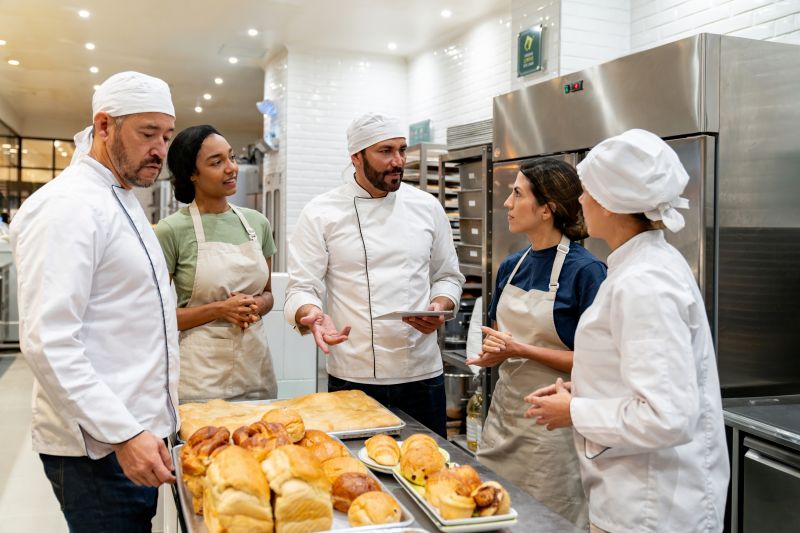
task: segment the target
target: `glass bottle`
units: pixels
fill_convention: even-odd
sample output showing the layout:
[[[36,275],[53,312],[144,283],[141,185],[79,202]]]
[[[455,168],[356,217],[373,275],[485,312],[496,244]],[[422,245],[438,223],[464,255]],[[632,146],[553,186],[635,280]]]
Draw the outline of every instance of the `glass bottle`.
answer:
[[[482,386],[479,379],[475,392],[469,400],[467,406],[467,416],[466,420],[467,432],[467,446],[471,451],[476,452],[480,441],[483,424],[483,393]]]

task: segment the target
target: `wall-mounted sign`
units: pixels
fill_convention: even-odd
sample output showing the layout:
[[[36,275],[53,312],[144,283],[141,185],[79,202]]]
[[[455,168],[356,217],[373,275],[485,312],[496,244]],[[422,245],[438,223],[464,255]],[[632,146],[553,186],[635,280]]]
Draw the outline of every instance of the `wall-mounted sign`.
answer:
[[[542,36],[543,30],[542,26],[535,26],[519,33],[518,38],[518,60],[517,62],[518,78],[541,70],[542,68],[542,58],[541,54],[542,46]]]
[[[432,140],[431,133],[431,119],[426,120],[415,123],[409,125],[409,134],[408,145],[414,145],[423,142],[429,142]]]

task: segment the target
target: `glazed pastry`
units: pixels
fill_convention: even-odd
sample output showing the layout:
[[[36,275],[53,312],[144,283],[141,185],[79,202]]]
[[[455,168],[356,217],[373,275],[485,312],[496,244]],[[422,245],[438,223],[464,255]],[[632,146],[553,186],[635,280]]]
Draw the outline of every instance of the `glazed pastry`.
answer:
[[[441,517],[448,520],[452,519],[469,518],[472,516],[476,506],[474,499],[468,496],[463,496],[455,492],[450,492],[441,495],[437,509]]]
[[[487,481],[481,485],[472,492],[472,497],[476,504],[477,508],[477,514],[480,516],[488,516],[506,514],[510,511],[510,497],[507,491],[498,483],[494,481]]]
[[[364,473],[346,472],[341,475],[334,481],[331,491],[334,509],[344,512],[348,512],[350,506],[355,499],[363,493],[376,491],[380,492],[381,488],[378,482],[370,474]]]
[[[440,506],[440,501],[443,495],[452,494],[460,494],[464,496],[470,496],[470,492],[463,494],[466,490],[463,483],[456,474],[446,468],[429,476],[425,488],[425,499],[434,507],[438,509]]]
[[[481,480],[476,470],[472,466],[466,465],[460,465],[448,470],[458,477],[461,481],[463,485],[463,490],[458,491],[461,496],[470,496],[473,491],[481,484]]]
[[[230,434],[227,429],[209,426],[199,429],[191,436],[181,450],[181,463],[184,482],[192,495],[192,501],[194,512],[202,515],[203,505],[203,495],[206,470],[212,459],[213,455],[229,445]]]
[[[384,492],[367,492],[357,497],[352,503],[348,511],[348,518],[349,524],[353,527],[357,527],[381,524],[396,523],[400,521],[401,517],[400,507],[392,496]]]
[[[364,474],[368,474],[368,471],[366,467],[361,461],[350,456],[345,457],[335,457],[323,462],[321,465],[324,472],[329,481],[333,484],[339,476],[347,472],[355,472]]]
[[[215,455],[206,472],[206,487],[204,493],[204,521],[210,533],[244,533],[254,531],[272,531],[273,525],[269,486],[254,457],[248,452],[237,446],[229,446]]]
[[[323,432],[318,430],[308,430],[302,440],[298,442],[298,445],[305,447],[309,450],[320,463],[336,457],[349,457],[350,454],[346,447],[337,440]]]
[[[271,451],[280,446],[292,444],[283,424],[273,423],[267,423],[259,421],[248,426],[241,427],[234,432],[233,436],[233,440],[235,444],[253,453],[257,461],[261,462],[268,456]]]
[[[431,446],[427,444],[420,443],[401,455],[400,464],[401,473],[406,479],[415,484],[425,486],[427,480],[429,476],[441,470],[445,467],[445,460],[439,450],[438,446]]]
[[[305,427],[304,422],[301,416],[298,412],[288,408],[278,408],[266,412],[261,419],[263,422],[272,423],[281,423],[285,428],[291,441],[295,444],[304,437],[305,431]]]
[[[365,446],[367,451],[367,455],[378,464],[386,466],[394,466],[399,462],[400,456],[400,448],[394,438],[384,434],[379,434],[369,438],[365,442]]]

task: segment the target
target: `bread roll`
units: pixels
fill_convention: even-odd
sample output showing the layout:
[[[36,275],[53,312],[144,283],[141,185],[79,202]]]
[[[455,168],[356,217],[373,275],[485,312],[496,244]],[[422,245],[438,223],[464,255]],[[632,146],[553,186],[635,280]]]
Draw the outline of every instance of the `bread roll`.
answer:
[[[439,450],[438,446],[432,447],[426,444],[419,444],[412,447],[401,455],[400,464],[401,474],[411,482],[418,485],[425,486],[427,480],[430,475],[442,470],[445,466],[445,460]]]
[[[334,509],[344,512],[348,512],[350,506],[355,499],[362,494],[368,492],[376,491],[380,492],[381,488],[377,480],[367,473],[346,472],[339,476],[333,483],[331,491]]]
[[[425,499],[434,507],[438,509],[440,505],[440,500],[443,495],[454,493],[453,494],[465,491],[462,481],[453,473],[446,468],[440,471],[430,475],[425,486]],[[461,495],[471,496],[469,492]]]
[[[378,464],[386,466],[394,466],[399,462],[400,456],[400,448],[394,438],[384,434],[378,434],[366,440],[365,445],[368,456]]]
[[[472,516],[476,506],[474,499],[468,496],[462,496],[455,492],[443,493],[439,500],[439,504],[437,508],[441,517],[447,520],[454,519],[469,518]]]
[[[320,464],[314,457],[309,450],[297,445],[287,445],[275,449],[261,464],[261,468],[266,475],[272,490],[279,495],[283,493],[283,485],[290,480],[297,479],[304,481],[324,492],[330,492],[331,485]]]
[[[204,521],[210,533],[247,533],[255,531],[272,531],[273,525],[269,486],[254,457],[248,452],[238,446],[229,446],[215,455],[206,472],[206,487],[204,493]]]
[[[400,507],[393,497],[384,492],[367,492],[357,497],[352,503],[348,511],[348,521],[351,526],[356,527],[392,523],[400,522],[401,516]]]
[[[194,512],[202,515],[203,503],[203,495],[206,470],[211,461],[213,455],[229,445],[230,434],[227,429],[210,426],[206,426],[196,431],[188,440],[181,450],[181,463],[184,482],[192,495],[192,501]]]
[[[332,484],[341,475],[347,472],[354,472],[368,474],[368,470],[361,461],[350,456],[346,457],[336,457],[323,462],[321,465],[324,472],[327,477]]]
[[[510,511],[510,497],[507,491],[498,483],[494,481],[487,481],[474,490],[471,495],[477,506],[477,514],[480,516],[488,516],[506,514]]]
[[[463,485],[463,489],[459,491],[459,494],[466,496],[470,496],[473,491],[481,484],[481,480],[476,470],[472,466],[466,465],[460,465],[448,470],[459,478]]]
[[[327,434],[318,430],[308,430],[302,440],[298,442],[298,445],[305,447],[310,450],[316,459],[321,463],[336,457],[346,457],[350,456],[349,450],[337,440],[331,437]]]
[[[277,408],[266,412],[262,417],[262,422],[273,423],[280,423],[285,427],[291,442],[296,443],[304,437],[305,431],[304,421],[298,412],[288,408]]]

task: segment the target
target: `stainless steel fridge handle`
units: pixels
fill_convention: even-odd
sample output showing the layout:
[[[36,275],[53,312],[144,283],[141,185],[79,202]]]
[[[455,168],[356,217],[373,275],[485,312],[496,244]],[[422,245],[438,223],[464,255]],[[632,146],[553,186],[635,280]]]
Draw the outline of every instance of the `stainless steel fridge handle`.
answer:
[[[800,480],[800,470],[791,467],[779,462],[773,460],[750,448],[745,454],[745,457],[771,468],[775,469],[791,476],[799,480]]]

